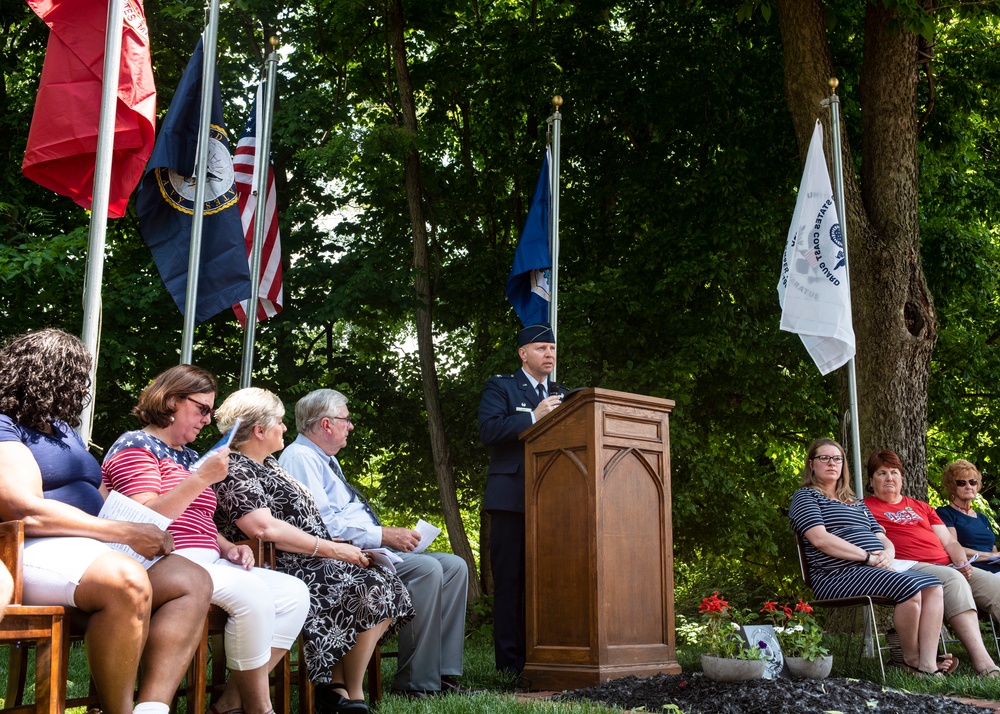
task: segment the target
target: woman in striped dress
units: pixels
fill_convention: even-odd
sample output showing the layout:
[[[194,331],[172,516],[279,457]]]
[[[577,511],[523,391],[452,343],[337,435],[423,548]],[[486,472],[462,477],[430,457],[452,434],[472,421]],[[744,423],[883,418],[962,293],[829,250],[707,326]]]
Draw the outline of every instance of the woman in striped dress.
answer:
[[[905,664],[908,668],[930,674],[937,674],[954,669],[954,662],[937,660],[937,642],[943,619],[943,597],[941,583],[937,578],[915,571],[896,572],[893,568],[894,548],[863,502],[857,499],[850,487],[850,476],[843,448],[835,440],[823,438],[813,441],[808,451],[800,488],[794,493],[788,515],[796,532],[802,538],[815,596],[820,599],[865,595],[890,599],[896,603],[893,614],[894,626],[899,635]]]

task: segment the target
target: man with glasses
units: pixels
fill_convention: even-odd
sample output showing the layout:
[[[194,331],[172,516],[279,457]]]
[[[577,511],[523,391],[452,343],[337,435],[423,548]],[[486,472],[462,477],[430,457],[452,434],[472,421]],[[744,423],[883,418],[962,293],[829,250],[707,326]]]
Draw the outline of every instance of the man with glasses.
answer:
[[[393,692],[415,698],[423,698],[429,695],[464,691],[457,682],[462,672],[465,620],[468,584],[468,569],[464,560],[454,554],[435,552],[413,553],[421,538],[416,531],[406,528],[384,526],[365,496],[346,479],[336,456],[345,445],[354,426],[347,407],[347,398],[337,390],[321,389],[310,393],[296,404],[295,414],[298,436],[283,452],[278,463],[311,491],[332,538],[344,538],[362,549],[385,547],[394,550],[403,561],[396,564],[396,571],[410,593],[417,616],[398,633],[399,657]]]
[[[490,553],[494,587],[494,629],[495,663],[497,670],[520,678],[526,659],[525,607],[525,451],[518,435],[558,406],[568,391],[548,379],[555,367],[556,349],[554,334],[549,324],[542,323],[524,328],[518,334],[518,355],[522,364],[520,369],[511,374],[495,375],[487,381],[481,399],[479,414],[479,432],[482,442],[491,448],[484,505],[490,516]]]

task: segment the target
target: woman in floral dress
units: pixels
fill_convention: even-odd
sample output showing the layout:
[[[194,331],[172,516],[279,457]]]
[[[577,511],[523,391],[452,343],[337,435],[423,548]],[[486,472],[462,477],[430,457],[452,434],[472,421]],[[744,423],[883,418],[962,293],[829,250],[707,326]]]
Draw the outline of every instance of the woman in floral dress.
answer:
[[[319,685],[316,690],[317,711],[338,712],[365,712],[362,683],[367,663],[379,642],[411,620],[414,612],[406,589],[392,569],[375,565],[368,554],[349,543],[332,540],[309,491],[280,468],[272,453],[283,449],[284,407],[278,397],[264,389],[246,388],[231,394],[217,411],[217,423],[221,432],[229,432],[238,417],[241,421],[230,445],[232,451],[227,478],[214,486],[218,500],[215,520],[221,534],[230,539],[260,538],[276,543],[278,570],[299,577],[309,587],[311,603],[303,630],[304,654],[311,680]]]

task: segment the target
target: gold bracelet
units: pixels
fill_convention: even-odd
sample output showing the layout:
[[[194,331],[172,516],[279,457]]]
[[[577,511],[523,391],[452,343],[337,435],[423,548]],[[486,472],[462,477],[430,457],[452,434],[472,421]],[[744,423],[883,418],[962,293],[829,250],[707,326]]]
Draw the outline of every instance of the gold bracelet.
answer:
[[[320,545],[320,539],[317,535],[314,550],[311,557],[315,557],[317,555]]]

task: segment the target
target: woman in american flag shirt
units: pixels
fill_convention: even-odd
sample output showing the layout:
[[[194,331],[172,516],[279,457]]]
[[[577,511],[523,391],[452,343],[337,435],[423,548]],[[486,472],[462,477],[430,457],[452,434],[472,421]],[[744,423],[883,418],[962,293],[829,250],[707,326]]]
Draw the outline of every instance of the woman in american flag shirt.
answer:
[[[297,578],[278,572],[254,567],[252,550],[245,546],[238,546],[220,536],[213,520],[217,500],[211,486],[227,476],[229,449],[220,449],[192,471],[199,455],[187,446],[211,422],[217,389],[215,378],[206,370],[190,365],[178,365],[157,376],[143,391],[133,412],[144,428],[123,434],[109,450],[102,467],[103,482],[109,490],[115,490],[172,519],[168,530],[173,536],[177,555],[184,556],[204,567],[211,575],[214,588],[212,602],[230,614],[225,633],[227,664],[231,672],[229,685],[212,708],[213,714],[244,711],[248,714],[266,714],[272,711],[267,675],[296,639],[308,611],[309,597],[305,584]]]

